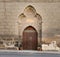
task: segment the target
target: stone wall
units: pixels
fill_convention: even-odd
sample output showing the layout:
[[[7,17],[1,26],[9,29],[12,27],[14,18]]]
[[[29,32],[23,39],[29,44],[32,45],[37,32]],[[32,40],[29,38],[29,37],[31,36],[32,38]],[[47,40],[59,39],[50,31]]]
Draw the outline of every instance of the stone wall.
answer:
[[[50,19],[48,20],[58,19],[59,21],[60,16],[59,18],[60,12],[60,6],[59,8],[60,4],[60,3],[21,3],[19,2],[20,3],[16,2],[9,3],[11,2],[5,2],[7,3],[0,2],[0,36],[1,34],[4,35],[2,34],[6,35],[4,34],[14,35],[18,35],[18,16],[22,13],[23,13],[25,7],[29,5],[30,5],[34,6],[37,12],[38,13],[42,16],[43,24],[43,31],[48,28],[48,24],[45,22],[49,22],[46,20]],[[22,6],[21,7],[21,5],[22,5]],[[53,24],[53,21],[52,22]],[[54,24],[55,24],[55,23],[54,22]]]
[[[60,0],[0,0],[0,2],[5,2],[3,1],[10,2],[60,2]]]
[[[58,20],[60,20],[60,3],[36,3],[32,2],[34,3],[30,2],[31,3],[27,2],[28,3],[22,2],[4,2],[5,1],[3,0],[3,2],[1,2],[0,3],[0,36],[1,40],[3,38],[18,38],[19,32],[18,31],[18,27],[19,21],[18,23],[19,19],[20,18],[18,18],[21,13],[23,13],[25,7],[29,5],[32,5],[34,8],[35,6],[35,8],[38,14],[39,13],[41,15],[43,23],[42,25],[42,29],[43,33],[46,29],[47,31],[47,29],[50,25],[50,23],[52,24],[56,24],[57,26],[56,22],[56,18]],[[53,1],[57,1],[59,0],[55,0]],[[50,22],[49,24],[46,22]],[[9,0],[11,1],[13,0]],[[6,0],[6,1],[7,1],[8,0]],[[42,1],[43,1],[44,0],[42,0]],[[50,1],[51,1],[52,0],[50,0]],[[50,21],[51,20],[53,21]],[[24,23],[24,22],[23,21],[23,23]],[[23,27],[24,27],[24,26],[23,25]],[[36,28],[37,28],[37,27],[36,26]]]

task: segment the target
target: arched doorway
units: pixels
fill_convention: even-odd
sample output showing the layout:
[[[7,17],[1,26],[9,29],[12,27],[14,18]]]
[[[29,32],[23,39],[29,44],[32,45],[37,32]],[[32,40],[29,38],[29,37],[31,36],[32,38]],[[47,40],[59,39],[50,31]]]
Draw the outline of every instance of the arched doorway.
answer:
[[[23,33],[23,37],[22,41],[23,39],[22,45],[23,43],[23,49],[26,50],[37,50],[37,45],[38,41],[37,43],[38,39],[37,36],[38,38],[37,32],[35,28],[31,26],[28,26],[28,27],[24,29]]]

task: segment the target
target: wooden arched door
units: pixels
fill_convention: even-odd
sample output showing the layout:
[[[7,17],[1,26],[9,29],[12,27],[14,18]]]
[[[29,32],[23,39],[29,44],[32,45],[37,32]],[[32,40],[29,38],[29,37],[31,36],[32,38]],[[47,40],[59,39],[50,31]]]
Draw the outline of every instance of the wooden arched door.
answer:
[[[23,34],[23,38],[22,41],[23,39],[22,45],[23,43],[23,49],[26,50],[36,50],[37,48],[37,31],[35,30],[36,29],[31,26],[30,26],[28,27],[25,29],[24,29]]]

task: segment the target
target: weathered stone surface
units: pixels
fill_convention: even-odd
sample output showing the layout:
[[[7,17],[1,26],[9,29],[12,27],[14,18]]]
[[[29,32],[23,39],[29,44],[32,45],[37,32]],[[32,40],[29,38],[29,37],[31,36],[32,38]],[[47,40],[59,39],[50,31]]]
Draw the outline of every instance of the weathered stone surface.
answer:
[[[40,16],[42,17],[43,24],[42,25],[43,25],[42,30],[44,34],[44,32],[47,32],[48,29],[50,29],[52,25],[53,26],[52,28],[57,28],[57,27],[60,27],[59,23],[60,23],[60,2],[59,3],[32,3],[31,2],[29,3],[29,2],[28,3],[25,3],[25,2],[11,2],[11,3],[10,2],[6,2],[4,3],[4,2],[0,2],[0,35],[14,35],[15,36],[15,35],[19,35],[22,36],[22,33],[24,29],[23,28],[25,28],[26,26],[31,25],[31,24],[26,25],[28,24],[24,25],[24,21],[26,21],[26,19],[24,19],[24,21],[22,20],[23,22],[19,21],[19,17],[21,13],[25,13],[23,12],[26,6],[31,5],[36,9],[37,13],[39,13]],[[38,22],[40,22],[40,21],[37,21],[37,23],[36,24],[34,24],[35,27],[36,28],[40,29],[40,24],[37,24]],[[12,36],[12,37],[9,36],[9,37],[7,36],[7,37],[4,36],[4,37],[0,36],[0,38],[4,38],[5,37],[5,38],[16,38]],[[20,30],[21,33],[19,33],[18,29]],[[23,23],[23,25],[20,25],[20,24]],[[21,29],[17,27],[21,27]],[[3,1],[3,0],[0,0],[0,1]],[[56,0],[57,2],[58,0]],[[37,14],[38,17],[38,14]],[[21,23],[18,22],[21,22]],[[19,23],[19,26],[18,26]],[[36,0],[36,1],[38,1]],[[51,24],[53,24],[51,25]],[[38,27],[37,26],[38,25]],[[54,25],[56,25],[54,26]],[[7,1],[7,0],[6,1]],[[11,0],[12,1],[12,0]],[[22,1],[22,0],[21,1]],[[59,0],[60,1],[60,0]],[[25,17],[25,16],[24,16]],[[29,20],[28,20],[29,21]],[[36,20],[35,20],[36,21]],[[52,20],[52,21],[51,21]],[[58,26],[57,25],[58,25]],[[38,30],[39,31],[39,30]],[[39,33],[39,32],[38,33]],[[43,35],[44,36],[44,35]]]
[[[60,0],[0,0],[0,2],[60,2]]]
[[[60,16],[59,15],[60,15],[60,3],[27,3],[27,4],[26,3],[19,3],[17,2],[16,4],[14,1],[13,3],[6,3],[5,5],[4,4],[3,2],[2,3],[0,3],[0,34],[18,34],[18,30],[15,30],[18,29],[18,26],[17,26],[19,23],[18,23],[19,18],[18,17],[20,14],[23,13],[23,11],[24,9],[27,5],[31,5],[34,6],[38,13],[39,12],[40,15],[41,15],[43,22],[43,30],[47,29],[49,24],[44,23],[49,19],[49,20],[53,20],[54,19],[54,21],[52,21],[52,24],[54,22],[54,24],[56,24],[57,25],[57,23],[55,23],[56,19],[59,20],[60,19]],[[21,6],[21,5],[23,5]],[[4,6],[6,6],[4,7]],[[51,23],[51,22],[50,23]]]

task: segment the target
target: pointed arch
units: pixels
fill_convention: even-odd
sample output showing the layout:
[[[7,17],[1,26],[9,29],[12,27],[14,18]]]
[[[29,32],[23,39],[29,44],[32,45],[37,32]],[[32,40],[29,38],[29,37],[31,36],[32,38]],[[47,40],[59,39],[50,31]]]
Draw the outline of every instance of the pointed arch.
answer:
[[[38,34],[35,28],[31,26],[29,26],[25,28],[23,32],[23,49],[26,50],[37,50],[38,37],[37,36]]]

